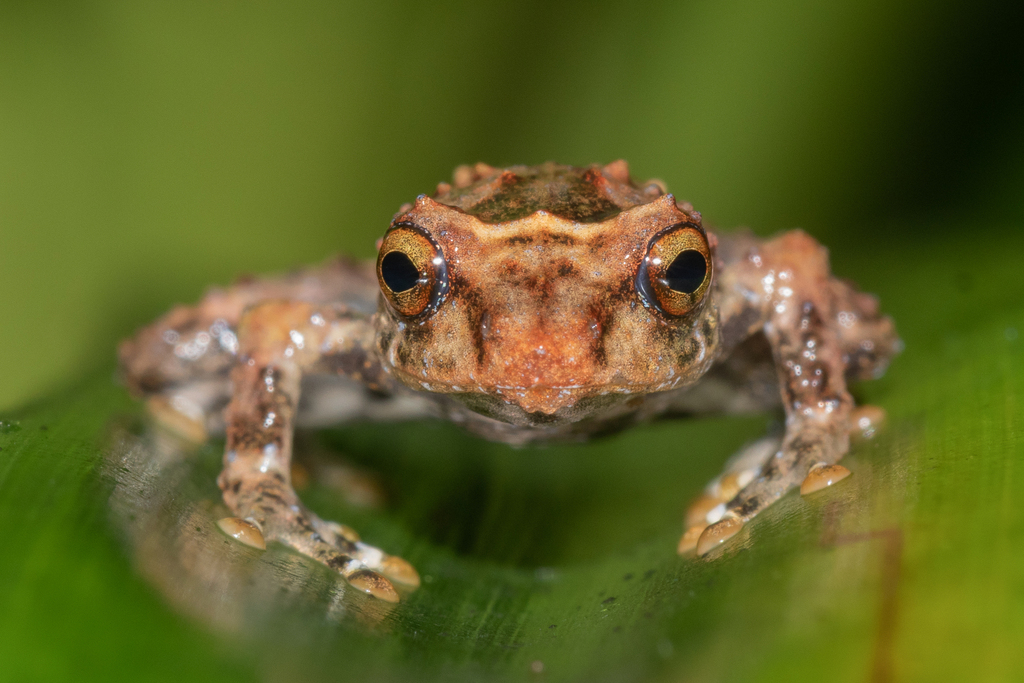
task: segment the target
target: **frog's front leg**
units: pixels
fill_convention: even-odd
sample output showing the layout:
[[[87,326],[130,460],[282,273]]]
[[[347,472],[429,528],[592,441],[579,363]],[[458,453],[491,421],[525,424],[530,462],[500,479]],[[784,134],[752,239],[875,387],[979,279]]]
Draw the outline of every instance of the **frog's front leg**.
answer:
[[[233,393],[226,410],[227,438],[223,469],[218,479],[225,503],[238,517],[255,525],[266,540],[279,541],[339,572],[354,587],[390,602],[399,600],[390,580],[414,587],[420,582],[417,573],[408,563],[361,542],[352,530],[332,522],[324,522],[302,504],[292,486],[290,472],[293,427],[303,373],[335,369],[374,388],[383,389],[387,380],[373,351],[371,319],[342,308],[287,301],[262,304],[246,312],[239,326],[239,362],[232,372]]]
[[[733,324],[732,332],[738,341],[744,333],[763,332],[771,347],[786,415],[785,431],[778,447],[761,453],[762,463],[751,470],[748,482],[718,508],[711,511],[687,530],[679,549],[696,546],[698,554],[704,554],[735,535],[747,521],[807,478],[812,469],[834,465],[848,450],[853,402],[846,385],[851,345],[858,342],[841,333],[837,318],[850,307],[851,289],[830,277],[826,250],[803,232],[795,231],[768,242],[732,268],[723,279],[723,327],[729,329],[730,319],[743,322],[744,330]],[[898,344],[890,321],[872,312],[879,324],[862,326],[876,336],[871,347],[879,349],[879,362],[884,364]]]

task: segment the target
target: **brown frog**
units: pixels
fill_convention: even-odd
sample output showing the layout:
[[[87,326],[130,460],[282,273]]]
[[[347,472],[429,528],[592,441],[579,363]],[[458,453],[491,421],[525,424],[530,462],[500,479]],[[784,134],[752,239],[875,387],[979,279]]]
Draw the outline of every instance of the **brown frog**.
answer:
[[[825,249],[800,230],[763,240],[746,233],[718,236],[705,230],[699,213],[667,192],[659,181],[634,184],[624,161],[584,168],[548,164],[497,169],[483,164],[456,168],[453,181],[399,209],[379,245],[376,264],[341,259],[281,277],[252,280],[210,291],[196,307],[177,307],[119,348],[123,376],[133,391],[146,396],[157,417],[197,436],[224,430],[227,442],[219,483],[225,503],[237,516],[220,522],[225,531],[254,546],[277,540],[333,568],[357,588],[391,602],[399,599],[392,582],[415,587],[419,576],[407,562],[362,542],[351,528],[323,520],[302,505],[291,484],[293,429],[357,419],[393,420],[431,415],[451,420],[488,439],[517,444],[585,438],[664,416],[785,409],[785,431],[744,449],[691,507],[678,551],[705,554],[797,484],[807,493],[849,474],[837,463],[848,450],[850,431],[874,428],[879,409],[855,409],[846,381],[879,376],[900,345],[890,318],[879,315],[876,299],[831,276]]]

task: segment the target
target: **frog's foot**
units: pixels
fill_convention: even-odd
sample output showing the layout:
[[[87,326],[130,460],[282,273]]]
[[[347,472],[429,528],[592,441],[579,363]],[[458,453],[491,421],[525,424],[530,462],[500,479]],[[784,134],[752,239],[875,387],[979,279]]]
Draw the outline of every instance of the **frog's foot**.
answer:
[[[881,407],[870,405],[863,405],[855,408],[851,411],[849,420],[850,428],[849,432],[851,440],[862,441],[871,440],[884,427],[886,420],[886,412]],[[842,465],[820,462],[813,465],[800,486],[800,495],[808,495],[833,485],[850,476],[851,471]]]
[[[686,530],[677,548],[680,554],[696,549],[698,555],[704,555],[733,537],[747,522],[793,487],[799,485],[801,494],[808,495],[829,487],[848,477],[851,471],[835,462],[846,452],[845,438],[834,428],[821,429],[821,425],[785,439],[780,436],[768,437],[746,447],[730,460],[724,473],[709,484],[702,496],[693,503],[687,513]],[[850,437],[865,439],[871,438],[884,423],[885,414],[882,409],[872,406],[861,406],[851,411],[847,423]]]
[[[302,505],[292,489],[272,472],[267,476],[254,478],[251,482],[232,476],[233,472],[225,471],[219,481],[227,504],[237,516],[222,520],[217,524],[221,529],[241,542],[257,548],[269,541],[279,542],[335,570],[356,589],[388,602],[399,602],[399,596],[392,581],[413,590],[419,585],[419,576],[408,562],[361,541],[357,533],[347,526],[322,520]]]
[[[836,464],[830,465],[823,463],[819,463],[812,467],[801,484],[800,489],[801,495],[808,495],[828,487],[846,478],[851,474],[850,470],[843,466]]]
[[[707,527],[721,520],[726,511],[726,504],[758,476],[765,462],[780,450],[782,438],[780,434],[763,438],[744,447],[728,461],[724,472],[709,483],[702,494],[692,502],[685,515],[685,532],[680,540],[677,550],[681,555],[698,548],[698,540]],[[729,537],[724,537],[718,542],[723,542]]]
[[[756,476],[722,507],[719,519],[713,522],[710,513],[708,519],[709,525],[698,536],[696,545],[697,555],[704,555],[736,534],[742,526],[794,487],[802,484],[803,494],[817,491],[848,476],[849,471],[836,464],[848,448],[848,420],[841,419],[828,422],[817,422],[792,425],[778,450],[764,462]]]
[[[886,415],[884,409],[865,404],[850,410],[847,419],[812,423],[784,438],[780,436],[765,438],[746,447],[729,462],[725,473],[709,484],[703,495],[692,504],[687,514],[687,529],[679,544],[679,554],[694,550],[702,556],[733,537],[746,523],[793,487],[799,485],[801,495],[809,495],[836,484],[849,476],[851,471],[837,462],[847,450],[848,439],[862,440],[871,439],[884,426]]]
[[[398,556],[390,555],[375,547],[362,542],[357,532],[350,527],[334,522],[321,520],[314,515],[312,521],[318,533],[338,548],[363,564],[366,568],[379,573],[391,581],[411,590],[418,588],[420,584],[419,574],[409,562]]]

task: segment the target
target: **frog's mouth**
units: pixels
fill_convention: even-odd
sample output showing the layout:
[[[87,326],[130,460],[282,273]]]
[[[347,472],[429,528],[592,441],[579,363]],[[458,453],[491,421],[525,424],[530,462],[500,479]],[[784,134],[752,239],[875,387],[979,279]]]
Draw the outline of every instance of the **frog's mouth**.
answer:
[[[394,374],[402,383],[415,390],[447,395],[473,412],[504,422],[516,425],[529,426],[575,422],[614,411],[616,407],[632,402],[640,395],[672,388],[613,384],[554,386],[540,384],[528,386],[498,385],[488,387],[459,385],[416,378],[395,367]]]
[[[635,393],[627,391],[611,392],[590,390],[582,393],[579,388],[542,388],[532,387],[528,389],[512,388],[499,388],[492,392],[452,392],[451,396],[471,411],[502,422],[519,426],[532,427],[576,422],[594,417],[609,415],[629,402]]]

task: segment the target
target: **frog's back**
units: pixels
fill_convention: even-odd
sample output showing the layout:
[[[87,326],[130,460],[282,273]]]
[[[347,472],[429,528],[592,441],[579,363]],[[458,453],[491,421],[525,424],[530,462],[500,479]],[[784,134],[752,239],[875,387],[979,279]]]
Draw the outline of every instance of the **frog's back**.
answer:
[[[597,223],[605,221],[628,209],[654,201],[665,193],[659,182],[650,182],[641,187],[631,181],[625,161],[617,161],[605,166],[574,167],[550,162],[535,166],[513,166],[501,169],[482,164],[456,168],[453,184],[441,183],[434,200],[470,215],[487,224],[504,223],[524,218],[540,211],[577,223]]]

